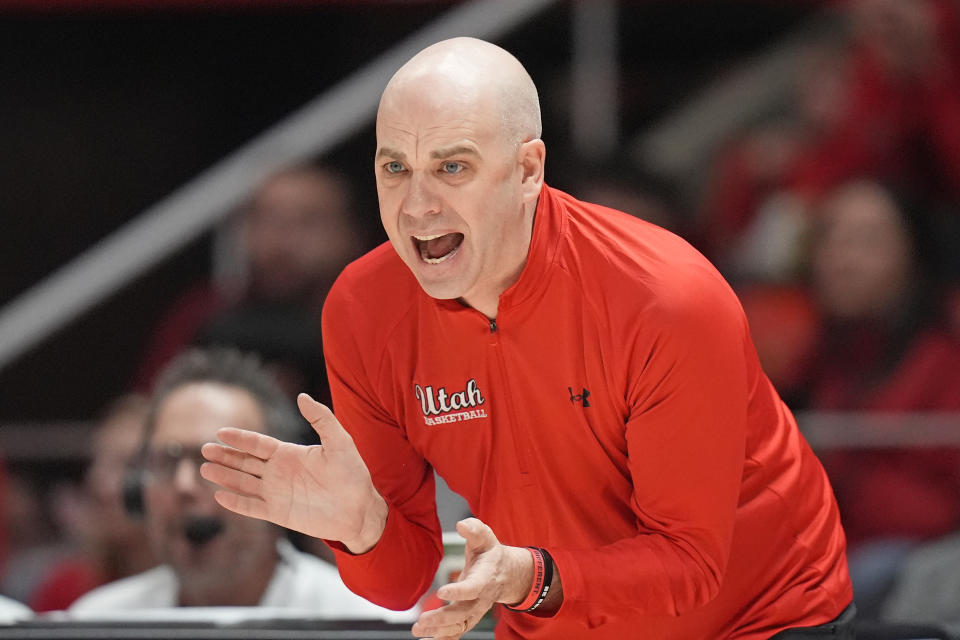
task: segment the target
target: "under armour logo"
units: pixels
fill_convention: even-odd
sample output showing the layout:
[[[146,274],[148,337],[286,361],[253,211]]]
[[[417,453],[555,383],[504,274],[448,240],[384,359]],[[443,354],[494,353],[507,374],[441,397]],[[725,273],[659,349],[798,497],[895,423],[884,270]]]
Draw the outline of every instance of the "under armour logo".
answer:
[[[570,401],[574,404],[578,402],[582,403],[582,407],[586,408],[590,406],[589,400],[588,400],[590,393],[586,388],[583,388],[581,394],[574,394],[574,391],[572,387],[567,387],[570,395]]]

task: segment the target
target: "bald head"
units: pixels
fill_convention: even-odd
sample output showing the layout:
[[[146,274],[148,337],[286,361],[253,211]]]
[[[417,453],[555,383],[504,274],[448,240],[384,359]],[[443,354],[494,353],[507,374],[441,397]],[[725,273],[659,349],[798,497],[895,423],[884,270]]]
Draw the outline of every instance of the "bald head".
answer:
[[[381,219],[392,245],[429,296],[440,299],[459,299],[492,318],[496,315],[499,295],[518,279],[528,253],[536,207],[543,184],[546,148],[540,137],[540,112],[535,86],[521,64],[503,49],[476,39],[458,38],[438,43],[420,52],[396,73],[384,91],[377,114],[375,168]]]
[[[380,111],[411,95],[430,98],[436,101],[453,101],[473,106],[494,109],[499,117],[505,139],[510,145],[541,138],[541,117],[537,90],[527,71],[513,55],[496,45],[474,38],[459,37],[439,42],[422,50],[397,71],[384,90],[380,105]]]

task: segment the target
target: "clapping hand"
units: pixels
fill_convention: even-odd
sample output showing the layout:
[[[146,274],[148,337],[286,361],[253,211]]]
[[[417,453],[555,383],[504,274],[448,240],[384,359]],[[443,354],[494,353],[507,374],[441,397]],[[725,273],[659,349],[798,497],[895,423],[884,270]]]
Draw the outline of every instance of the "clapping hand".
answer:
[[[232,428],[219,429],[218,436],[222,444],[208,442],[201,450],[207,461],[200,469],[202,477],[223,487],[214,494],[217,502],[227,509],[239,514],[270,521],[317,538],[340,541],[353,553],[363,553],[374,546],[382,534],[388,511],[387,504],[374,487],[368,470],[351,437],[328,408],[303,393],[297,399],[299,410],[319,436],[322,444],[307,446],[283,442],[268,435]]]
[[[491,528],[476,518],[468,518],[457,523],[457,531],[465,540],[465,566],[457,581],[441,586],[436,593],[439,598],[449,602],[446,606],[422,613],[412,630],[417,637],[429,637],[435,640],[456,640],[479,622],[490,608],[497,602],[514,604],[524,599],[533,579],[533,562],[528,549],[503,545],[499,541]]]

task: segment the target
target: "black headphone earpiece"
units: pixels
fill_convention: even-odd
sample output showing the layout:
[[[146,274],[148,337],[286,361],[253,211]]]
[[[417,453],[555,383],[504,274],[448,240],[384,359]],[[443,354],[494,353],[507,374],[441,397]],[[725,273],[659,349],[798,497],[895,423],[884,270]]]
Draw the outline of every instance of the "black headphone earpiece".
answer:
[[[123,476],[122,497],[124,510],[129,518],[138,520],[144,518],[146,514],[146,506],[144,498],[144,471],[141,465],[129,467]]]
[[[146,504],[144,496],[144,490],[146,470],[145,469],[150,450],[150,441],[153,430],[149,422],[143,434],[142,441],[137,453],[131,460],[124,474],[121,490],[124,510],[129,517],[136,520],[143,519],[146,514]]]

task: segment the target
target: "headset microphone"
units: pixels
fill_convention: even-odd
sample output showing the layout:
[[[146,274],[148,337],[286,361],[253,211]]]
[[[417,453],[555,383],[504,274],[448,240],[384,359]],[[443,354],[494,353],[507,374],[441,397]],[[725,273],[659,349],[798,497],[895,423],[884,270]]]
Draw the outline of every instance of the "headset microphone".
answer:
[[[224,527],[224,522],[222,518],[214,516],[188,516],[183,523],[183,531],[184,535],[191,544],[195,546],[200,546],[208,542],[223,531]]]

